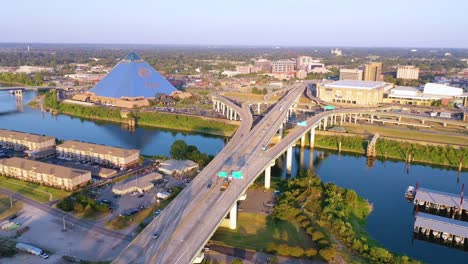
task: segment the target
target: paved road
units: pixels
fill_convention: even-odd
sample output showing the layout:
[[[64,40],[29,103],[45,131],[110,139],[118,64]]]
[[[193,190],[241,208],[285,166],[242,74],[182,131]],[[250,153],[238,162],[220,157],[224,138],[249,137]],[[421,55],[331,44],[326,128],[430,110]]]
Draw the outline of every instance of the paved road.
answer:
[[[122,240],[131,241],[133,237],[117,232],[106,229],[102,227],[98,226],[93,222],[78,218],[64,212],[58,209],[56,209],[46,204],[41,203],[34,200],[25,196],[10,191],[5,189],[0,188],[0,193],[10,196],[11,195],[13,199],[19,200],[32,206],[48,213],[56,217],[62,219],[65,215],[65,220],[67,224],[72,224],[81,228],[87,230],[95,232],[111,237]]]

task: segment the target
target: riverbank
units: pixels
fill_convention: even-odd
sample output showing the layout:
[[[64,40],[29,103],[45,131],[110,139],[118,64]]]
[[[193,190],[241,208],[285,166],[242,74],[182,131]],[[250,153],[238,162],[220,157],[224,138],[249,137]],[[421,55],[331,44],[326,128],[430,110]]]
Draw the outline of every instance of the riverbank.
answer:
[[[403,140],[399,141],[383,138],[379,138],[376,145],[377,158],[388,159],[393,159],[419,163],[424,164],[430,164],[444,166],[456,169],[461,165],[461,169],[468,169],[468,161],[464,157],[468,156],[468,148],[457,148],[450,146],[411,143]],[[360,154],[365,154],[369,140],[359,135],[346,136],[340,135],[316,135],[315,140],[315,147],[334,150],[338,150],[341,142],[341,151],[346,152],[350,152]]]
[[[134,112],[132,117],[136,118],[137,125],[177,130],[181,131],[194,132],[230,137],[234,134],[238,126],[229,121],[207,117],[158,112]],[[52,109],[58,113],[94,120],[99,120],[127,124],[129,119],[122,116],[120,109],[114,109],[96,106],[86,106],[64,103],[59,102],[56,98],[56,91],[51,91],[46,94],[44,104],[47,109]],[[37,104],[32,104],[31,107],[37,106]]]
[[[468,170],[468,159],[464,158],[468,156],[468,148],[463,145],[454,145],[444,142],[432,142],[412,138],[394,138],[381,136],[377,141],[376,147],[377,159],[390,159],[408,161],[415,163],[441,166],[459,170],[460,162],[462,170]],[[371,138],[368,134],[339,133],[326,131],[316,131],[314,147],[318,149],[323,149],[336,151],[340,151],[340,141],[341,143],[341,152],[365,155],[368,143]],[[307,135],[305,144],[309,146],[309,138]],[[437,141],[440,138],[432,138]],[[290,131],[285,131],[285,135],[289,132]],[[275,144],[277,139],[273,140]]]

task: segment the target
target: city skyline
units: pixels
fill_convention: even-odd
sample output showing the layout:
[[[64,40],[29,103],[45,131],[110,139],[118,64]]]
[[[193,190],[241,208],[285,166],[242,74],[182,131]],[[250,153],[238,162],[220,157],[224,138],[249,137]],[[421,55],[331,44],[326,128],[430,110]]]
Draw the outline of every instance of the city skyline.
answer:
[[[468,48],[468,36],[462,34],[468,25],[463,13],[468,7],[468,3],[458,0],[454,0],[445,6],[437,5],[437,1],[394,1],[388,6],[376,5],[373,1],[365,0],[349,3],[345,1],[335,1],[331,4],[317,1],[293,1],[287,4],[281,1],[260,1],[250,2],[243,0],[232,3],[220,3],[206,0],[193,3],[186,1],[167,2],[142,0],[133,2],[115,1],[100,1],[96,3],[88,0],[77,3],[70,3],[53,0],[47,0],[39,3],[24,0],[5,3],[3,7],[8,11],[0,19],[0,29],[4,34],[0,42],[7,43],[19,42],[36,43],[79,43],[181,45],[248,46],[316,46],[363,47]]]

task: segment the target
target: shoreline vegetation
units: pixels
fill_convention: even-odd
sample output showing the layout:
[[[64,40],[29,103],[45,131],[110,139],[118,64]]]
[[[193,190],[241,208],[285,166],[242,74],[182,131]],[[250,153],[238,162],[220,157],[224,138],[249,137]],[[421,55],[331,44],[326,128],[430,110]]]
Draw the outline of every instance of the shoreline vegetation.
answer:
[[[44,103],[45,108],[54,110],[58,113],[93,120],[99,120],[127,124],[130,118],[135,118],[138,126],[145,126],[179,130],[182,131],[203,133],[222,136],[232,136],[235,132],[238,126],[233,124],[226,123],[221,120],[217,120],[210,118],[177,114],[157,112],[134,112],[127,118],[122,117],[120,110],[116,109],[110,109],[97,106],[84,106],[72,104],[62,103],[57,100],[57,95],[55,91],[50,91],[45,94]],[[37,106],[37,103],[29,103],[31,107]]]
[[[344,258],[347,262],[354,263],[421,263],[405,255],[399,255],[384,248],[365,231],[367,219],[373,209],[371,204],[360,196],[353,190],[340,187],[332,183],[325,183],[321,181],[320,177],[312,172],[303,170],[296,178],[287,181],[279,180],[277,187],[280,193],[272,218],[278,221],[297,221],[315,244],[314,248],[320,257],[327,261],[335,261]],[[267,251],[279,254],[278,245],[272,243],[267,247]],[[306,248],[304,252],[311,250]]]
[[[442,166],[457,169],[459,168],[460,164],[462,169],[468,169],[468,159],[464,158],[468,156],[468,148],[455,148],[449,145],[443,146],[425,145],[413,143],[396,141],[387,139],[378,139],[376,146],[377,159],[390,159],[406,161],[407,162]],[[365,155],[368,141],[364,138],[358,135],[354,136],[330,135],[316,135],[314,144],[316,148],[328,149],[338,151],[340,142],[341,142],[341,151]]]

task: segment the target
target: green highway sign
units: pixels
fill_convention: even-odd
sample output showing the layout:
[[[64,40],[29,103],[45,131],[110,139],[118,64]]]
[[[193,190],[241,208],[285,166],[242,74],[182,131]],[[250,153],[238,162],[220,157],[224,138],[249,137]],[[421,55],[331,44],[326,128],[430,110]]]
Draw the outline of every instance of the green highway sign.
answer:
[[[243,179],[243,176],[241,171],[233,171],[232,173],[232,177],[235,179]]]
[[[226,178],[228,175],[228,173],[226,172],[221,171],[219,172],[218,173],[218,177],[222,178]]]

